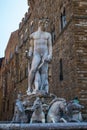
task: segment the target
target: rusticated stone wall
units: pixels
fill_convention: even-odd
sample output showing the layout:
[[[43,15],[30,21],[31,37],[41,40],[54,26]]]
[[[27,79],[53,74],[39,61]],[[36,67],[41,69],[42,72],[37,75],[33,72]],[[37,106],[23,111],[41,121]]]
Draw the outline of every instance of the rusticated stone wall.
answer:
[[[76,94],[77,96],[77,80],[76,69],[75,52],[75,48],[74,41],[71,29],[73,30],[73,22],[72,22],[67,25],[65,30],[63,31],[65,32],[61,32],[61,34],[58,38],[56,42],[56,43],[53,48],[53,52],[54,56],[53,55],[52,70],[53,70],[52,73],[52,79],[53,81],[52,88],[51,88],[54,93],[58,95],[57,96],[66,98],[67,100],[72,99]],[[62,79],[61,76],[61,71],[60,73],[61,69],[60,67],[61,65],[61,59],[62,61]],[[73,93],[72,91],[73,89]]]
[[[17,52],[18,38],[18,30],[14,32],[11,35],[5,51],[5,57],[2,62],[2,65],[0,69],[0,75],[1,73],[0,80],[1,78],[0,87],[1,91],[0,92],[1,93],[0,100],[0,109],[1,107],[0,114],[0,120],[9,120],[11,119],[13,114],[14,104],[16,96],[15,90],[16,86],[17,78],[18,74],[17,73],[18,66],[17,61],[18,60],[17,56]]]
[[[5,52],[5,59],[7,63],[8,63],[11,58],[12,58],[14,54],[17,49],[18,39],[18,30],[17,30],[13,32],[12,32],[7,45]]]
[[[87,114],[87,1],[85,0],[84,1],[80,0],[81,1],[75,1],[73,2],[74,10],[73,9],[74,15],[74,31],[73,29],[74,35],[75,46],[76,54],[76,61],[77,69],[76,67],[77,78],[78,86],[77,86],[78,88],[77,93],[79,96],[80,100],[85,106],[84,112],[86,112]]]

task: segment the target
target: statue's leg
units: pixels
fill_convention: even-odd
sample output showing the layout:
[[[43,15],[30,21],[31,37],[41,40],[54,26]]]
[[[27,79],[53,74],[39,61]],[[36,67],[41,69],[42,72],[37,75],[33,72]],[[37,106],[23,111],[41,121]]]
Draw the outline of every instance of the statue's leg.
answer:
[[[41,69],[41,89],[45,91],[47,94],[49,89],[48,80],[48,63],[44,63]]]
[[[35,54],[32,61],[31,69],[29,73],[29,77],[28,81],[29,79],[28,84],[28,89],[27,94],[32,91],[32,86],[34,82],[35,73],[36,73],[38,66],[40,62],[40,56],[36,54]]]
[[[35,92],[40,89],[41,84],[41,80],[39,71],[37,71],[35,75],[34,86],[35,84],[35,89],[34,90]]]

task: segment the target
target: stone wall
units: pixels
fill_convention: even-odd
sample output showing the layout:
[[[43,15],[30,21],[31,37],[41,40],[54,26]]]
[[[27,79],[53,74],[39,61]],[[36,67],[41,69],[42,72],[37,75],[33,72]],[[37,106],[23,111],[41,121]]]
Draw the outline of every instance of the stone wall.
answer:
[[[87,112],[87,1],[85,0],[84,1],[80,0],[78,3],[78,1],[74,1],[73,3],[74,11],[73,10],[74,14],[74,32],[73,30],[74,34],[75,47],[76,53],[76,62],[77,66],[76,70],[77,74],[78,87],[78,91],[77,92],[79,93],[77,93],[79,97],[81,102],[85,105],[85,107],[84,111]]]
[[[1,79],[0,86],[1,91],[0,91],[2,95],[1,94],[0,102],[1,100],[0,105],[0,109],[1,107],[0,113],[1,117],[0,115],[0,120],[8,120],[12,118],[14,106],[15,99],[16,97],[15,90],[17,79],[17,69],[18,65],[16,63],[17,52],[18,38],[18,30],[14,32],[11,35],[5,51],[5,57],[2,63],[2,65],[0,71],[1,76],[0,79]]]
[[[13,32],[12,32],[7,45],[5,52],[5,58],[6,62],[10,62],[9,61],[13,56],[15,52],[16,52],[18,47],[17,48],[18,40],[18,30],[17,30]]]
[[[52,87],[52,92],[53,90],[56,95],[57,93],[57,96],[66,98],[68,100],[72,99],[76,94],[77,88],[77,80],[76,69],[75,52],[75,48],[74,41],[71,29],[73,29],[73,22],[72,22],[70,23],[69,23],[65,29],[61,33],[56,42],[56,43],[53,48],[53,55],[52,70],[55,70],[53,71],[52,72],[52,78],[53,82]],[[61,73],[61,68],[62,67],[62,71]],[[61,62],[62,62],[62,66],[61,66]],[[73,93],[72,91],[73,89]]]

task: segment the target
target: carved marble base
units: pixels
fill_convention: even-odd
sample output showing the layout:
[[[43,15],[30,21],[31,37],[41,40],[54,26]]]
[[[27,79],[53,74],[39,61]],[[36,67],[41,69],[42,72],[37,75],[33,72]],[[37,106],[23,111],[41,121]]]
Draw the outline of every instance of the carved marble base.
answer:
[[[55,95],[50,93],[45,93],[45,92],[40,90],[35,93],[31,93],[30,95],[23,95],[21,98],[21,102],[19,98],[19,100],[21,104],[20,105],[19,103],[20,108],[19,106],[17,113],[16,111],[15,120],[18,115],[21,119],[23,116],[23,115],[24,114],[28,119],[29,120],[25,123],[33,123],[35,118],[35,122],[37,118],[37,122],[40,121],[45,123],[47,122],[51,123],[62,122],[60,121],[65,122],[67,122],[68,121],[69,123],[69,118],[73,117],[73,114],[72,116],[68,115],[69,111],[70,112],[68,108],[69,107],[65,99],[63,98],[59,98]],[[72,104],[75,102],[71,101],[73,102],[69,102],[72,109],[71,109],[73,112],[73,105],[74,105],[74,109],[78,107],[79,113],[82,107],[83,108],[84,107],[77,103],[75,104]],[[21,114],[21,105],[24,107],[24,113],[21,115],[20,112]],[[42,112],[42,117],[43,117],[45,118],[40,120],[39,118],[41,114]],[[65,114],[66,112],[64,111],[68,111],[68,113],[66,114]],[[61,110],[63,113],[60,114]],[[76,120],[79,121],[81,120]],[[80,110],[79,109],[80,107]],[[43,116],[44,115],[46,116]],[[62,118],[63,117],[65,118]],[[56,120],[57,119],[59,120]],[[63,120],[60,120],[61,119]]]

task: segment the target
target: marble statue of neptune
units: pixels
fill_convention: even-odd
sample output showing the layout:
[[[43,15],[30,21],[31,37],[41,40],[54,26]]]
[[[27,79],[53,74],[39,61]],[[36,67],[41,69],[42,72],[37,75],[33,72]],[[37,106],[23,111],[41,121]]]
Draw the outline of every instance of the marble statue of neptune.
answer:
[[[52,57],[52,46],[51,35],[50,33],[45,31],[46,22],[43,20],[39,20],[38,25],[38,30],[30,35],[30,46],[31,44],[28,54],[29,57],[32,57],[32,61],[31,68],[29,72],[28,85],[27,95],[29,95],[33,93],[35,93],[39,90],[43,90],[44,92],[48,93],[49,88],[48,79],[48,63],[51,61]],[[35,88],[33,88],[33,84],[35,84]]]

